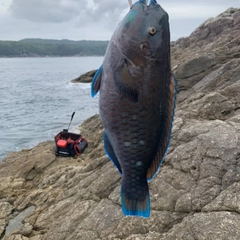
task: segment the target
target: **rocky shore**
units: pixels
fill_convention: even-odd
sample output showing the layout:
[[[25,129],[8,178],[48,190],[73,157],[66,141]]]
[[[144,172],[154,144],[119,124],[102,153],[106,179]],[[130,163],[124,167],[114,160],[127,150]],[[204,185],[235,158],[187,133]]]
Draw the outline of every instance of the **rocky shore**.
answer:
[[[76,83],[91,83],[94,76],[97,71],[98,70],[93,70],[88,72],[84,74],[83,74],[76,78],[72,80],[71,81],[71,82]]]
[[[120,175],[105,155],[101,138],[102,128],[98,115],[86,120],[80,127],[81,134],[88,140],[89,146],[83,154],[76,158],[56,157],[54,153],[54,141],[44,142],[33,148],[15,153],[9,153],[0,165],[0,239],[9,240],[105,240],[142,240],[146,239],[177,240],[209,239],[228,240],[235,240],[240,239],[240,84],[240,9],[231,8],[217,17],[206,21],[189,36],[172,43],[172,67],[178,78],[179,92],[171,146],[165,161],[155,179],[150,183],[151,201],[151,215],[149,219],[126,217],[122,215],[119,199],[120,181]]]

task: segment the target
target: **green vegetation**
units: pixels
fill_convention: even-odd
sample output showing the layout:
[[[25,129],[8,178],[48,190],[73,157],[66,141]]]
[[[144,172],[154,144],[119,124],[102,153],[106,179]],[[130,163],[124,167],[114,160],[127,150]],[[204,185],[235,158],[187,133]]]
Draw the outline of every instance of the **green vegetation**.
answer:
[[[62,40],[56,40],[34,39],[24,39],[19,41],[0,41],[0,57],[31,57],[38,56],[42,57],[47,56],[104,56],[105,52],[109,41],[90,41],[84,40],[80,41]]]

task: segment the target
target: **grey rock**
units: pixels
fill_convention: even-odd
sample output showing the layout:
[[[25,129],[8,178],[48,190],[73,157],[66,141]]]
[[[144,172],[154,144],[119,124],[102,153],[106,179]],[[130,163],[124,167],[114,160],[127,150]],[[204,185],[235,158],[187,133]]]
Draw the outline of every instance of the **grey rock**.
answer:
[[[81,75],[75,79],[74,79],[70,82],[77,83],[91,83],[94,76],[97,71],[98,70],[94,70],[90,71],[86,73]]]
[[[1,237],[4,232],[7,224],[7,223],[5,219],[0,219],[0,235]]]
[[[212,67],[216,65],[217,64],[216,57],[214,54],[206,54],[208,55],[204,55],[198,56],[192,59],[189,59],[181,64],[177,70],[176,73],[179,82],[178,86],[180,90],[189,88],[196,84],[202,77],[206,75],[206,71],[209,72],[211,71]]]
[[[0,219],[4,219],[10,215],[13,209],[13,206],[8,202],[3,201],[2,203],[0,200]]]
[[[240,234],[240,230],[238,224],[240,220],[240,216],[235,213],[227,212],[213,212],[211,213],[197,213],[191,216],[186,217],[181,223],[176,225],[167,233],[162,236],[160,240],[193,240],[197,239],[206,240],[214,239],[229,240],[235,240],[239,239]]]

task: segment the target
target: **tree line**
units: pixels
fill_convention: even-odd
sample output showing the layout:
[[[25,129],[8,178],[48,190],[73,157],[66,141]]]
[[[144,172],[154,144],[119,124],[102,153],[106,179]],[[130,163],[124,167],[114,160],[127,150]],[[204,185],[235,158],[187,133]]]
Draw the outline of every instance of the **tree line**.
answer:
[[[49,56],[49,57],[54,56],[104,56],[108,43],[108,41],[93,41],[83,40],[79,41],[63,40],[57,40],[35,39],[24,39],[19,41],[0,41],[0,57],[31,57],[38,56],[42,57]]]

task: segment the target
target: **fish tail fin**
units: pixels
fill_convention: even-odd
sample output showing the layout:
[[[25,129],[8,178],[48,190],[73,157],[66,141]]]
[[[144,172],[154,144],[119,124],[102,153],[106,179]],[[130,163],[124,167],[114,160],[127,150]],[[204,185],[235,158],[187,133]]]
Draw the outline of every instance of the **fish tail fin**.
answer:
[[[123,181],[121,189],[121,196],[122,210],[125,216],[137,216],[147,218],[150,216],[150,199],[148,186],[147,181],[146,179],[145,182],[143,186],[142,185],[140,189],[138,188],[134,188],[132,192],[125,183],[124,185],[124,181]],[[139,191],[141,195],[139,195],[138,197]]]

